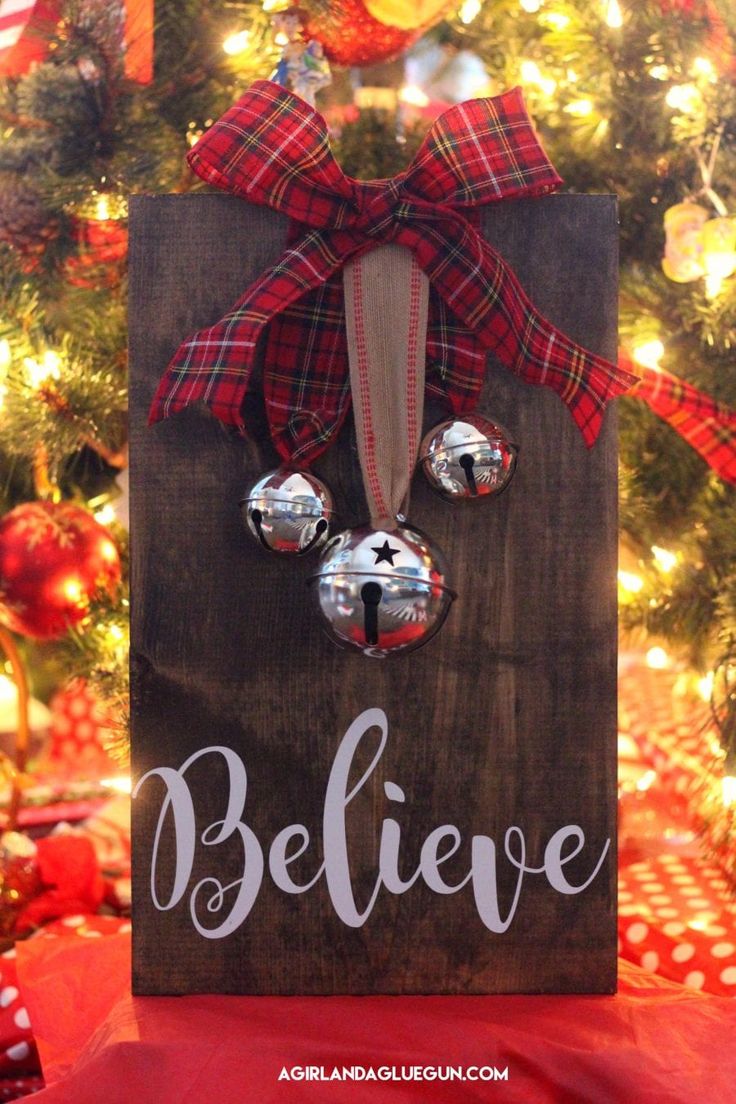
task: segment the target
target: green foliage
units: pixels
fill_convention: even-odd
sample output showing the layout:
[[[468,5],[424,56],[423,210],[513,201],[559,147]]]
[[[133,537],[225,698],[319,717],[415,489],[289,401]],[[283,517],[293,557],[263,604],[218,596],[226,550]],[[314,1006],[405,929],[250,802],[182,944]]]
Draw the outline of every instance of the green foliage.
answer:
[[[415,125],[398,134],[396,113],[375,109],[362,110],[356,120],[345,124],[332,142],[335,155],[345,173],[358,179],[381,179],[395,175],[406,167],[421,143],[425,131],[424,127]]]

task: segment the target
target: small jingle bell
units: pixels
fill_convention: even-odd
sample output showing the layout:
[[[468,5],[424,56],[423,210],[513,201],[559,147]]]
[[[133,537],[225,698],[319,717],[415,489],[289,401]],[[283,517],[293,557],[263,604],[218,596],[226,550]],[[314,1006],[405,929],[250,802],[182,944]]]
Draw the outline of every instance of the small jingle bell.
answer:
[[[327,487],[311,473],[279,468],[261,477],[239,502],[247,529],[264,549],[272,552],[303,555],[323,545],[328,538],[330,518],[333,512],[333,499]]]
[[[442,626],[455,595],[447,581],[447,567],[444,555],[423,533],[405,524],[391,532],[366,526],[342,532],[333,538],[321,554],[318,571],[309,581],[326,634],[340,647],[379,658],[416,649],[426,643]]]
[[[425,475],[432,488],[445,498],[452,500],[472,499],[500,493],[510,483],[515,467],[518,447],[510,442],[508,433],[499,424],[480,414],[471,413],[448,420],[435,427],[425,437],[420,448],[420,461]]]

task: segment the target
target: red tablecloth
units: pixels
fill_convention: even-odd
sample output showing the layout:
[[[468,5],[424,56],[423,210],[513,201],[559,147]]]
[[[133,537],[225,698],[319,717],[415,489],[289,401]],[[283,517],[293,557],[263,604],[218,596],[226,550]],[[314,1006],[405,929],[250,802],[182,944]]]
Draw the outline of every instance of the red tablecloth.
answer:
[[[614,997],[406,997],[262,998],[207,996],[132,999],[129,992],[130,938],[126,931],[106,936],[31,940],[17,947],[18,980],[31,1021],[49,1086],[33,1099],[42,1104],[233,1104],[283,1102],[443,1102],[502,1101],[509,1104],[733,1104],[736,1081],[736,1002],[678,986],[622,961],[619,994]],[[281,1071],[312,1066],[330,1072],[345,1067],[493,1067],[508,1070],[508,1081],[279,1081]]]

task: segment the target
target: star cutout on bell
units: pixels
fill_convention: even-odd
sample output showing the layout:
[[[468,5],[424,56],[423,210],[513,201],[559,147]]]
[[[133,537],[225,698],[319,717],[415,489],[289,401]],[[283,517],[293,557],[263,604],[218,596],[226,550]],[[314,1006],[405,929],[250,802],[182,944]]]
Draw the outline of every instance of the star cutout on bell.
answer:
[[[378,547],[372,545],[371,550],[376,553],[375,566],[382,562],[386,562],[394,567],[393,557],[400,552],[400,548],[394,548],[390,546],[388,540],[384,540],[383,545]]]

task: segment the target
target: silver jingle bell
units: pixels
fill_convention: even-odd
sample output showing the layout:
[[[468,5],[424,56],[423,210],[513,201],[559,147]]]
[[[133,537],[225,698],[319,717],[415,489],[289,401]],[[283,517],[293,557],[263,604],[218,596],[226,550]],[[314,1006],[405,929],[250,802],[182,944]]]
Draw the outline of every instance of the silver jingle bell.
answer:
[[[416,649],[426,643],[440,628],[456,595],[447,583],[447,566],[444,554],[421,532],[405,524],[391,532],[366,526],[342,532],[333,538],[322,552],[317,572],[309,581],[326,633],[338,646],[378,658]]]
[[[514,472],[518,447],[510,441],[507,431],[497,423],[482,415],[472,413],[442,422],[425,436],[420,447],[420,460],[424,473],[432,488],[445,498],[452,500],[472,499],[500,493],[509,483]]]
[[[323,545],[328,538],[330,518],[333,512],[333,502],[331,494],[325,485],[310,472],[302,472],[283,467],[268,473],[257,481],[240,502],[241,511],[248,530],[264,549],[272,552],[303,555]]]

